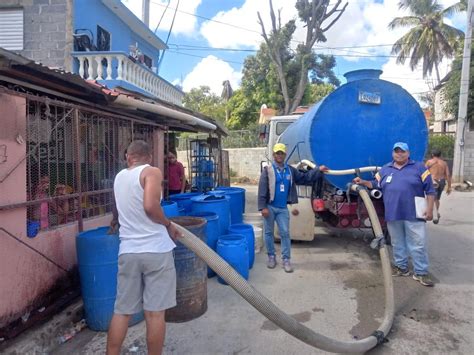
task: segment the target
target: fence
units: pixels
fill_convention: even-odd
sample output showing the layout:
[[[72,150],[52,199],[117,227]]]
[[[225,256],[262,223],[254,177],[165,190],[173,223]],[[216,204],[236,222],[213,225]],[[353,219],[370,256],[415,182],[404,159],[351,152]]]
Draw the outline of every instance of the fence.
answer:
[[[34,224],[42,230],[77,221],[81,231],[83,219],[103,215],[110,212],[112,208],[112,194],[113,180],[117,172],[125,166],[124,152],[132,139],[143,139],[153,146],[153,136],[154,126],[131,119],[88,108],[29,94],[27,94],[26,141],[27,149],[22,161],[26,161],[26,202],[1,207],[8,209],[27,206],[27,218],[30,224]],[[17,165],[4,177],[6,178],[19,166]]]
[[[222,137],[222,146],[224,149],[237,148],[246,148],[265,147],[266,143],[259,138],[259,132],[256,128],[251,130],[241,130],[229,131],[228,137]],[[197,139],[205,139],[209,136],[205,134],[195,134],[191,135],[185,135],[178,137],[177,150],[186,150],[186,140]]]

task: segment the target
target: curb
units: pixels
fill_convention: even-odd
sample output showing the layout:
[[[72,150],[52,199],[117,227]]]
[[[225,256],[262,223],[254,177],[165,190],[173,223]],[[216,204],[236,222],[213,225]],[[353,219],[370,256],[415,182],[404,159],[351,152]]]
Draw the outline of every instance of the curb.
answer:
[[[61,337],[83,318],[83,300],[79,299],[43,324],[28,330],[23,333],[16,338],[7,342],[4,348],[0,347],[0,353],[8,355],[41,354],[48,354],[62,344]]]

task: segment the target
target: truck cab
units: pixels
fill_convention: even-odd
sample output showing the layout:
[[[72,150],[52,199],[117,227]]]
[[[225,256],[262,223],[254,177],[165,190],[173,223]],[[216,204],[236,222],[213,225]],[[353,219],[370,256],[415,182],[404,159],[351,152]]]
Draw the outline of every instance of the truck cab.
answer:
[[[301,116],[301,114],[292,114],[294,115],[275,116],[270,119],[266,127],[266,134],[268,139],[267,142],[266,156],[269,161],[273,160],[272,159],[272,147],[277,143],[280,136],[287,128]]]

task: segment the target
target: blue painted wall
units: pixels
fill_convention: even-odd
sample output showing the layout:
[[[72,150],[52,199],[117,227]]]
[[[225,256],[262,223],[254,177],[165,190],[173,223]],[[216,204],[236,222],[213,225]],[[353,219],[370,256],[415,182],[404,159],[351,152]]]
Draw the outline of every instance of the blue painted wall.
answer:
[[[129,46],[138,43],[138,47],[142,53],[153,59],[153,66],[158,66],[159,51],[135,33],[119,18],[111,11],[99,0],[74,0],[74,31],[77,29],[86,29],[92,31],[94,38],[94,44],[97,44],[97,24],[111,34],[111,51],[120,51],[129,53]]]

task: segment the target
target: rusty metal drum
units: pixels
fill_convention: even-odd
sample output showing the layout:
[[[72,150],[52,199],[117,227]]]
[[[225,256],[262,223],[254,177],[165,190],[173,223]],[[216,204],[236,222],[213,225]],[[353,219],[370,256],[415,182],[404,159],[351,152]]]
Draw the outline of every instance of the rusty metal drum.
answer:
[[[199,257],[180,242],[176,241],[177,246],[174,250],[175,265],[177,280],[177,289],[176,291],[177,305],[170,309],[166,310],[165,322],[173,322],[175,323],[186,322],[199,317],[207,311],[207,265]],[[182,216],[170,218],[173,222],[185,228],[206,243],[206,227],[207,221],[203,218]]]

